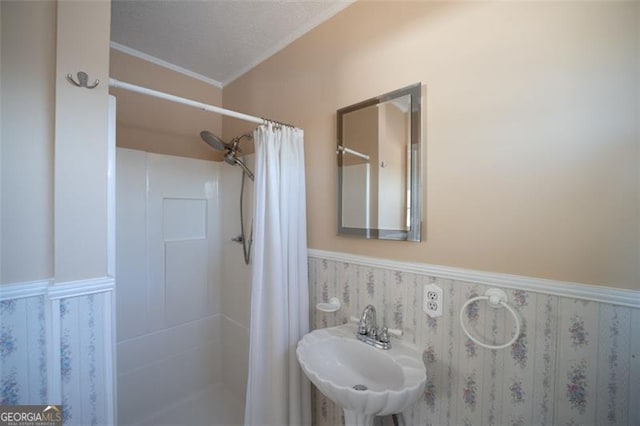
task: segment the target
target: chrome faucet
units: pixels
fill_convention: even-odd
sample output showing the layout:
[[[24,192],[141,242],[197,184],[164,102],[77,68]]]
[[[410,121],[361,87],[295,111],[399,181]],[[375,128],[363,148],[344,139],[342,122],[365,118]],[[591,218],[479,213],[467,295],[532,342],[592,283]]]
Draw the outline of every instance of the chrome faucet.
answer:
[[[358,334],[366,335],[369,334],[372,328],[376,331],[375,329],[377,324],[376,319],[376,311],[374,305],[367,305],[363,311],[358,326]]]
[[[356,335],[357,339],[362,341],[377,348],[384,349],[390,349],[391,347],[388,330],[384,325],[379,331],[377,327],[376,312],[374,305],[367,305],[363,311],[358,324],[358,329]]]

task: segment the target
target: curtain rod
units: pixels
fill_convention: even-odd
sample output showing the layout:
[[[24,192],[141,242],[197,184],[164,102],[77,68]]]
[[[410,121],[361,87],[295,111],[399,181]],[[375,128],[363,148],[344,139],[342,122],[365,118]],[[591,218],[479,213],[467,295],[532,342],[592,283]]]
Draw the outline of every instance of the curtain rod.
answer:
[[[204,111],[216,113],[251,122],[259,124],[264,124],[271,123],[295,128],[295,126],[273,120],[258,117],[238,112],[188,99],[147,88],[120,81],[109,77],[109,87],[118,88],[178,103],[200,109]]]
[[[339,146],[336,153],[349,154],[362,158],[368,161],[370,161],[370,156],[366,154],[361,153],[352,149],[345,147],[341,145],[342,146]]]

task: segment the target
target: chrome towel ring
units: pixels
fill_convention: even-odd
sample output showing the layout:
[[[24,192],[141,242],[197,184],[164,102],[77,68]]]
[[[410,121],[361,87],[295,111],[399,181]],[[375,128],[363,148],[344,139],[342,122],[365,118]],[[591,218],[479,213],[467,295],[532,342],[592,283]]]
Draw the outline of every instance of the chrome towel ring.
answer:
[[[513,344],[518,338],[520,334],[520,323],[517,312],[507,303],[507,295],[503,290],[492,288],[486,291],[484,296],[479,296],[471,298],[462,306],[459,318],[462,329],[469,339],[481,346],[490,349],[503,349]],[[505,307],[513,315],[516,327],[516,330],[513,336],[507,343],[500,345],[491,345],[480,341],[471,335],[464,323],[464,312],[467,306],[474,302],[481,300],[487,300],[488,305],[493,308],[500,308]]]

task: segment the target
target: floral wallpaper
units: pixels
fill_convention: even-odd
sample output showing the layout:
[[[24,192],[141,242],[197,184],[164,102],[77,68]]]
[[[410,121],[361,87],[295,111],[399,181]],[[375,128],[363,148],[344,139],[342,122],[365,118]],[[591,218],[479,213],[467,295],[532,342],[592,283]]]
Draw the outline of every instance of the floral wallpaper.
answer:
[[[0,301],[0,364],[0,405],[37,404],[46,403],[47,395],[47,380],[46,357],[45,316],[44,299],[43,295],[19,299],[12,299]]]
[[[104,336],[96,321],[104,316],[103,305],[99,299],[106,296],[97,294],[92,294],[84,296],[62,299],[60,303],[61,327],[61,350],[60,357],[62,382],[63,424],[70,424],[96,425],[104,423],[106,412],[103,381],[105,364],[104,359]]]
[[[357,316],[367,304],[374,304],[378,313],[378,322],[404,331],[403,339],[421,349],[428,374],[423,398],[404,414],[406,425],[640,425],[640,363],[640,338],[640,310],[626,307],[512,289],[507,291],[509,302],[521,318],[521,335],[510,347],[500,350],[489,350],[477,345],[464,334],[458,322],[459,309],[470,298],[484,293],[488,287],[477,283],[449,280],[417,274],[310,257],[309,266],[312,306],[333,296],[341,297],[342,309],[334,314],[312,310],[312,325],[317,328],[343,324],[353,315]],[[513,321],[507,310],[491,309],[481,300],[466,307],[465,320],[471,333],[495,345],[511,339]],[[314,389],[314,425],[333,425],[343,422],[342,409]],[[431,318],[422,311],[422,288],[430,282],[440,286],[444,293],[443,317]],[[392,424],[388,418],[378,418],[377,423]]]
[[[63,424],[104,425],[108,410],[105,384],[106,370],[104,320],[104,297],[111,297],[104,292],[63,299],[59,301],[60,335],[60,359],[60,381],[63,410]],[[51,325],[45,312],[45,295],[0,300],[0,405],[49,404],[47,375],[48,363],[54,361],[47,359],[46,327]]]

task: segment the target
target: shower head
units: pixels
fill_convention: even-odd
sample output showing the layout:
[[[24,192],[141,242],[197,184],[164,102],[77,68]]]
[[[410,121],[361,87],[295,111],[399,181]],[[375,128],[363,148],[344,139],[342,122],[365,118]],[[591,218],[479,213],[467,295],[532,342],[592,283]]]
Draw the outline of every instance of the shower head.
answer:
[[[247,176],[253,181],[255,176],[253,174],[243,161],[237,158],[238,151],[240,153],[239,144],[241,139],[244,138],[253,139],[252,135],[247,133],[234,138],[228,143],[225,142],[220,138],[211,132],[206,130],[200,132],[201,138],[210,146],[217,150],[226,151],[224,157],[225,162],[231,165],[239,165]]]
[[[210,146],[215,149],[223,151],[226,150],[230,153],[234,154],[240,151],[239,144],[242,138],[254,139],[252,135],[248,133],[242,135],[234,138],[229,142],[225,142],[219,137],[213,133],[207,130],[200,131],[201,138]]]
[[[233,145],[226,143],[221,139],[217,136],[211,132],[206,130],[200,132],[201,137],[208,145],[217,150],[229,150],[233,149]]]

